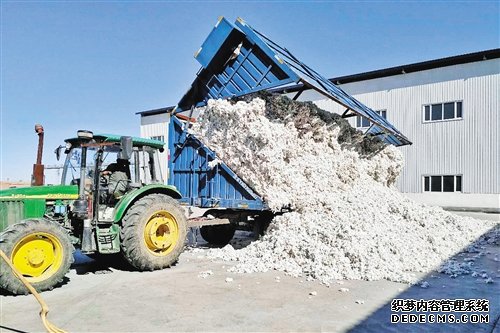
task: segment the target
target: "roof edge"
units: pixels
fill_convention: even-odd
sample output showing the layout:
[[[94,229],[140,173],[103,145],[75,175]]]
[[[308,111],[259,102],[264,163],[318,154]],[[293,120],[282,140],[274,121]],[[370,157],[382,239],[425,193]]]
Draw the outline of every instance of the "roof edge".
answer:
[[[358,81],[362,81],[371,79],[415,72],[456,65],[500,58],[500,48],[498,48],[476,52],[426,61],[398,66],[372,71],[339,77],[330,79],[334,84],[343,84]]]
[[[172,111],[175,107],[176,106],[168,106],[170,107],[156,108],[158,109],[147,110],[134,113],[137,115],[146,116],[151,116],[155,115],[168,113]]]
[[[442,58],[392,67],[372,71],[337,77],[328,80],[337,85],[363,81],[380,78],[411,73],[456,65],[489,60],[500,58],[500,48],[499,48]],[[300,84],[287,87],[272,89],[271,92],[282,93],[291,93],[309,89],[305,88]]]

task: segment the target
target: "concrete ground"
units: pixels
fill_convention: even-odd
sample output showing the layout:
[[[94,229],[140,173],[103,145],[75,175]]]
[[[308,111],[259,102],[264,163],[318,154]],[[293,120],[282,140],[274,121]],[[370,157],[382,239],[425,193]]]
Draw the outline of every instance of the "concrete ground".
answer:
[[[429,283],[429,288],[385,281],[341,281],[328,287],[313,281],[289,277],[280,272],[272,272],[241,275],[226,272],[231,263],[219,261],[213,262],[204,256],[206,246],[198,244],[196,248],[184,252],[176,266],[170,269],[152,272],[133,272],[114,268],[92,261],[80,256],[68,275],[68,279],[65,284],[42,295],[50,307],[49,320],[64,330],[71,332],[116,332],[215,331],[219,332],[238,331],[270,332],[283,331],[377,332],[500,332],[500,266],[498,260],[500,253],[499,244],[493,244],[484,249],[486,255],[479,258],[475,263],[477,270],[483,270],[494,279],[494,283],[485,283],[485,278],[468,276],[452,277],[434,272],[418,275],[421,280]],[[461,299],[477,298],[486,299],[490,301],[489,323],[477,324],[390,324],[390,303],[394,298],[431,299]],[[39,305],[32,296],[18,296],[2,295],[0,305],[0,332],[34,332],[45,331],[38,315]],[[213,274],[202,277],[200,273],[211,270]],[[340,292],[339,288],[348,288],[349,292]],[[233,278],[232,282],[225,282],[228,277]],[[459,258],[472,254],[459,254]]]

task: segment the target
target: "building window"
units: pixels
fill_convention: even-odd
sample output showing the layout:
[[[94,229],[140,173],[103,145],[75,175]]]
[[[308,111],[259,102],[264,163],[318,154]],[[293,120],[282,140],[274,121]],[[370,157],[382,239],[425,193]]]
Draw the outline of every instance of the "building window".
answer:
[[[431,176],[423,176],[424,186],[424,192],[462,192],[462,175],[435,175]]]
[[[162,135],[158,136],[151,136],[150,139],[155,140],[156,140],[160,141],[165,142],[164,140],[164,136]]]
[[[366,118],[358,115],[356,118],[356,127],[359,128],[366,128],[370,127],[370,121]],[[385,110],[376,110],[378,111],[374,111],[379,115],[383,117],[381,118],[387,119],[387,111]]]
[[[453,102],[423,105],[423,112],[424,122],[428,122],[443,121],[449,120],[462,119],[462,101],[457,101]]]

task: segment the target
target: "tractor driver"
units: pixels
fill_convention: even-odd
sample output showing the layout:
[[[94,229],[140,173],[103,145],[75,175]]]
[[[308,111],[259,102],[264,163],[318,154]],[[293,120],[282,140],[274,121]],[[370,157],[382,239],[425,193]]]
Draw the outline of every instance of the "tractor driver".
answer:
[[[129,181],[129,161],[125,159],[118,158],[116,163],[112,163],[104,170],[100,173],[104,176],[109,176],[108,185],[108,192],[111,196],[111,193],[115,199],[118,199],[126,193]]]

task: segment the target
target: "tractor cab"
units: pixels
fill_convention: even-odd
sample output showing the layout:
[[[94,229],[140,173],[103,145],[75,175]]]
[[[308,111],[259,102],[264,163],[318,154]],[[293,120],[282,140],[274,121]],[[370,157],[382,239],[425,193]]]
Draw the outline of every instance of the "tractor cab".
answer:
[[[66,154],[61,180],[61,185],[79,185],[80,193],[90,195],[94,201],[102,205],[114,206],[121,197],[132,190],[151,184],[163,184],[163,179],[159,165],[158,152],[162,152],[164,143],[160,141],[134,137],[105,134],[94,134],[88,131],[79,131],[77,137],[65,140],[66,145],[56,149],[56,154],[59,159],[61,150]]]
[[[118,231],[115,224],[119,212],[128,200],[136,197],[137,190],[155,186],[164,186],[159,164],[158,152],[163,151],[164,142],[142,138],[104,134],[95,135],[89,131],[78,131],[77,137],[65,140],[66,145],[55,150],[59,158],[62,150],[66,155],[61,180],[61,185],[78,185],[78,199],[73,202],[72,213],[76,220],[80,220],[84,223],[77,223],[79,228],[83,227],[80,233],[82,237],[82,252],[91,253],[97,250],[102,253],[120,250],[116,235]],[[96,232],[104,238],[94,241]],[[110,237],[114,238],[115,244],[104,239]]]

